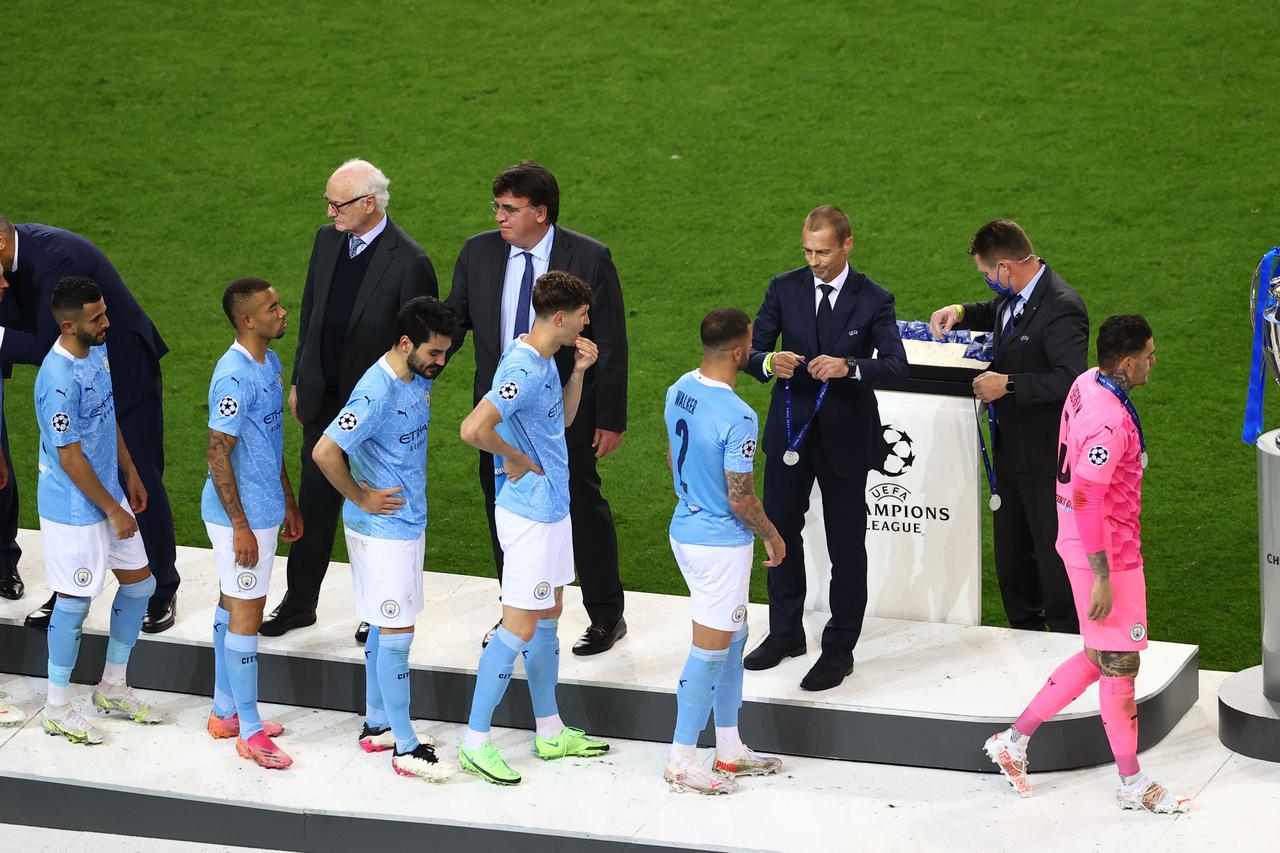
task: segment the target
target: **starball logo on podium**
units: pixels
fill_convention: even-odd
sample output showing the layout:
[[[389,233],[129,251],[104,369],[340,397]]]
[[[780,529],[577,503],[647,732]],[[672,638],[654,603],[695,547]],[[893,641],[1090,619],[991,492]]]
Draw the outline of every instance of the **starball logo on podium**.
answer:
[[[866,504],[867,530],[910,535],[924,535],[924,522],[933,521],[948,523],[952,515],[952,508],[947,505],[932,504],[922,500],[912,487],[918,488],[926,466],[921,460],[924,453],[921,441],[913,438],[906,429],[895,424],[887,424],[883,426],[884,461],[869,473]]]

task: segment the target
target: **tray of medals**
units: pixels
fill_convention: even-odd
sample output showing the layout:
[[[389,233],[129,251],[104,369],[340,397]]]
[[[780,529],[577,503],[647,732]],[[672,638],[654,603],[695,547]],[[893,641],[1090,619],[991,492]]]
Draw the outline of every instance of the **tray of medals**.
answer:
[[[908,391],[959,396],[972,396],[972,379],[988,368],[992,355],[992,335],[987,332],[971,332],[967,330],[954,330],[946,335],[944,340],[937,340],[929,333],[928,324],[922,321],[897,321],[909,365]]]

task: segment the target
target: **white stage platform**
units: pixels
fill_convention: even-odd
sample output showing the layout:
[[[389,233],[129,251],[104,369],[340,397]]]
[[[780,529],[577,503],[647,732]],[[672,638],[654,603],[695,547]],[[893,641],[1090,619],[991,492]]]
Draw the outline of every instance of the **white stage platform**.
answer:
[[[798,682],[819,653],[820,618],[810,622],[809,654],[766,672],[746,673],[741,727],[746,738],[759,749],[793,755],[990,772],[984,756],[970,746],[1013,720],[1056,663],[1079,648],[1079,638],[1041,633],[869,618],[856,653],[856,671],[837,689],[815,694],[799,690]],[[577,588],[569,588],[560,633],[562,640],[560,703],[564,718],[602,736],[668,742],[675,722],[674,690],[689,644],[688,601],[683,597],[628,593],[627,619],[631,633],[609,653],[584,659],[571,655],[567,646],[587,627]],[[412,655],[414,717],[460,723],[467,718],[480,639],[499,614],[495,580],[430,572],[424,582],[428,605],[419,619]],[[263,638],[259,655],[263,701],[350,712],[363,710],[363,653],[354,641],[349,566],[335,562],[325,579],[317,625],[275,639]],[[140,687],[209,696],[212,689],[211,621],[217,578],[208,549],[179,548],[179,568],[183,575],[178,622],[169,632],[141,638],[130,668],[131,681]],[[1154,642],[1144,656],[1138,691],[1143,750],[1161,741],[1196,700],[1197,646]],[[37,531],[20,533],[27,594],[20,602],[0,601],[0,672],[41,676],[46,672],[45,634],[22,627],[23,616],[46,598]],[[1097,691],[1091,690],[1038,733],[1037,767],[1050,770],[1110,763],[1111,757],[1098,717]],[[77,681],[88,684],[99,677],[109,618],[110,585],[89,615]],[[526,688],[513,685],[494,721],[500,726],[530,727],[533,721]],[[749,617],[755,641],[766,631],[766,607],[752,604]],[[269,608],[283,595],[285,575],[282,559],[273,579]]]
[[[527,753],[528,732],[501,730],[497,739],[526,779],[516,788],[496,788],[466,774],[437,787],[392,774],[386,754],[366,755],[355,746],[358,715],[275,706],[264,709],[289,728],[280,741],[297,761],[287,772],[264,771],[236,757],[229,741],[213,742],[203,730],[207,700],[181,694],[148,694],[171,718],[165,726],[141,728],[117,719],[102,722],[108,743],[90,749],[45,736],[32,721],[20,730],[0,729],[0,847],[6,851],[213,851],[232,845],[310,851],[466,849],[471,853],[493,850],[569,851],[609,846],[631,849],[822,851],[826,850],[1127,851],[1273,850],[1280,803],[1280,766],[1232,754],[1216,738],[1217,692],[1225,673],[1201,673],[1197,703],[1162,743],[1142,755],[1144,769],[1179,792],[1196,796],[1192,812],[1176,817],[1121,811],[1113,801],[1114,766],[1036,774],[1036,743],[1031,753],[1035,797],[1021,801],[1002,779],[990,775],[790,757],[779,777],[744,780],[742,792],[718,799],[671,792],[660,779],[666,744],[616,740],[607,759],[542,763]],[[42,679],[0,675],[0,685],[31,715],[38,711],[45,687]],[[422,723],[451,753],[463,733],[460,724]],[[121,834],[204,842],[189,848]],[[14,827],[41,823],[74,832]],[[77,703],[87,703],[87,688],[78,688]],[[86,836],[82,829],[117,834]],[[964,744],[978,753],[981,741]]]

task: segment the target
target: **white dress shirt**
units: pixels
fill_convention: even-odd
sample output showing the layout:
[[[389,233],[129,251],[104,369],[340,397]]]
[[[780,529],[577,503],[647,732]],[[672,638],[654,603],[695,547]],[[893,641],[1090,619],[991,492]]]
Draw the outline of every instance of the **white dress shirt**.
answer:
[[[354,235],[360,238],[364,242],[358,248],[354,257],[359,256],[385,229],[387,222],[387,218],[385,212],[378,224],[362,235]]]
[[[515,338],[515,323],[519,305],[520,292],[525,266],[525,261],[522,255],[525,250],[511,245],[506,267],[500,309],[503,348]],[[551,249],[556,227],[550,226],[541,241],[527,251],[532,255],[533,275],[534,282],[548,271]],[[529,311],[529,322],[531,328],[535,318],[530,300]]]
[[[1045,266],[1042,262],[1039,270],[1027,285],[1010,301],[1000,316],[1001,330],[1010,317],[1024,311],[1038,282],[1044,274]]]

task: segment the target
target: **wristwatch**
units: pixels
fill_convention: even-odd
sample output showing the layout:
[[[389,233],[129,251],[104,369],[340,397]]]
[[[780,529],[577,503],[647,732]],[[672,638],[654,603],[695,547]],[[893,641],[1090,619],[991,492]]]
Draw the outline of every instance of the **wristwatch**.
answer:
[[[1008,394],[1011,394],[1015,393],[1015,384],[1013,379],[1009,378],[1006,384],[1005,389]]]
[[[848,378],[855,378],[856,376],[858,364],[857,365],[858,359],[854,357],[846,357],[844,360],[848,370]]]

